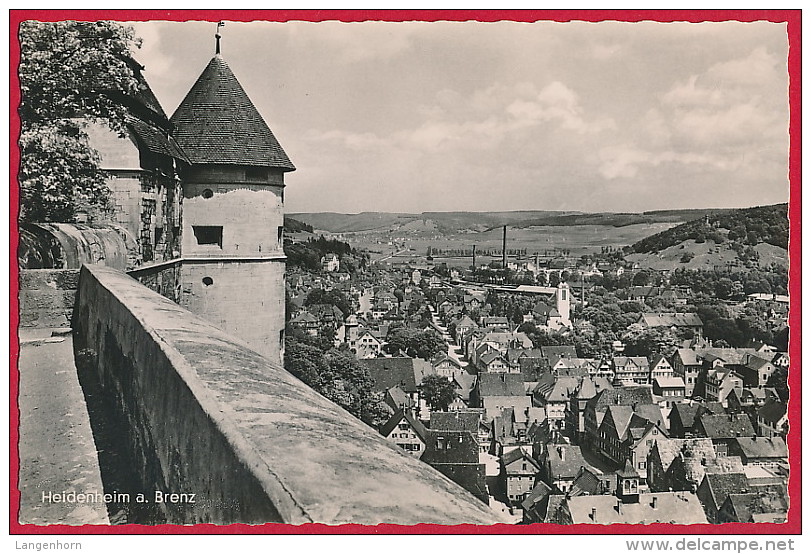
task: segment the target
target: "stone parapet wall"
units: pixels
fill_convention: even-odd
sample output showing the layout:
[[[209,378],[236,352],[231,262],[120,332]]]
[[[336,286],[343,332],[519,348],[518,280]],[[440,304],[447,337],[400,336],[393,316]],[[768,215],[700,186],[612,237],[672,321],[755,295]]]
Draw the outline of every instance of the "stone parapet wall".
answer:
[[[79,370],[96,372],[106,394],[114,397],[133,461],[145,491],[195,495],[195,502],[164,502],[161,506],[169,523],[307,523],[484,524],[500,522],[500,515],[427,465],[409,457],[370,428],[240,341],[121,273],[101,266],[84,266],[81,273],[75,318],[74,340]]]
[[[22,269],[19,274],[20,283],[19,294],[19,302],[20,328],[65,328],[70,327],[76,293],[78,287],[79,269],[40,269],[28,270]]]
[[[127,274],[137,280],[146,287],[171,300],[176,303],[180,304],[181,292],[181,278],[182,260],[177,259],[168,262],[164,262],[138,268],[128,271]]]

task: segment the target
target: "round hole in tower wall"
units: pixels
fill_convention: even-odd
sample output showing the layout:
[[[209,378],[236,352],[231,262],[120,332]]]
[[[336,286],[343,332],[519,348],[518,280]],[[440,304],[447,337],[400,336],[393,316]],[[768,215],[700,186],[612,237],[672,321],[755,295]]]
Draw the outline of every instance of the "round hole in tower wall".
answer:
[[[202,279],[202,283],[207,287],[213,285],[214,282],[212,278],[207,276]]]
[[[213,197],[213,191],[210,189],[204,189],[202,193],[202,197],[205,199],[209,199]]]

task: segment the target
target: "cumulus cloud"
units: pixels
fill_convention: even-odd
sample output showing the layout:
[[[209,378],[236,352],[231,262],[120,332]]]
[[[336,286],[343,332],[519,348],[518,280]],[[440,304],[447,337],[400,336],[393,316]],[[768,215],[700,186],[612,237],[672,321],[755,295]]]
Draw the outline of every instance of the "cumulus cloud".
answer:
[[[763,48],[756,48],[744,56],[710,65],[703,73],[696,73],[676,83],[661,96],[658,106],[649,109],[639,121],[639,135],[636,140],[628,140],[621,146],[607,145],[599,150],[599,172],[606,180],[641,178],[643,168],[654,168],[669,164],[728,173],[752,169],[757,165],[788,154],[788,102],[786,92],[779,86],[786,81],[779,78],[782,62]]]

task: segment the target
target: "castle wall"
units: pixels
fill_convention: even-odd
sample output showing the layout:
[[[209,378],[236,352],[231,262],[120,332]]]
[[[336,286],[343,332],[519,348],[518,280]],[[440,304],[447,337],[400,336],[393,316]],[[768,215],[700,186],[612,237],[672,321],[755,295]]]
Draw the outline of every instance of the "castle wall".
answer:
[[[278,362],[283,348],[284,318],[284,277],[285,267],[284,258],[268,259],[208,261],[202,260],[184,259],[181,269],[181,288],[180,305],[199,315],[230,334],[240,337],[257,351]]]
[[[79,375],[95,375],[106,397],[113,399],[119,428],[130,450],[127,454],[146,494],[154,501],[154,492],[196,495],[193,501],[163,502],[158,505],[168,523],[259,523],[263,522],[355,524],[490,524],[502,519],[480,501],[424,463],[407,456],[372,429],[320,395],[276,364],[250,350],[246,344],[115,270],[99,266],[82,267],[75,315],[74,342]]]
[[[101,167],[110,174],[106,184],[111,192],[111,214],[90,214],[96,222],[110,221],[121,226],[138,242],[137,259],[131,264],[173,259],[179,255],[180,245],[182,198],[179,184],[174,178],[174,167],[171,158],[151,152],[145,148],[139,149],[133,136],[120,137],[105,126],[90,123],[86,128],[93,147],[98,151],[101,158]]]

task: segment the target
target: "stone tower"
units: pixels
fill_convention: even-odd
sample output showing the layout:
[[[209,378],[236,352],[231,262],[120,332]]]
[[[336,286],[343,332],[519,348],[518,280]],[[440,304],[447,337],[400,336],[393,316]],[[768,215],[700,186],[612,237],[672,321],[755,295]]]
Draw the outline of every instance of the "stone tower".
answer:
[[[171,118],[175,138],[191,162],[181,170],[183,194],[183,226],[181,284],[181,304],[232,334],[244,340],[256,350],[274,361],[280,361],[284,342],[284,285],[285,259],[283,245],[284,174],[296,169],[219,52],[219,36],[217,51]]]
[[[557,311],[560,313],[562,322],[566,325],[568,325],[570,321],[571,309],[571,298],[569,285],[564,282],[560,282],[555,293],[556,307]]]

